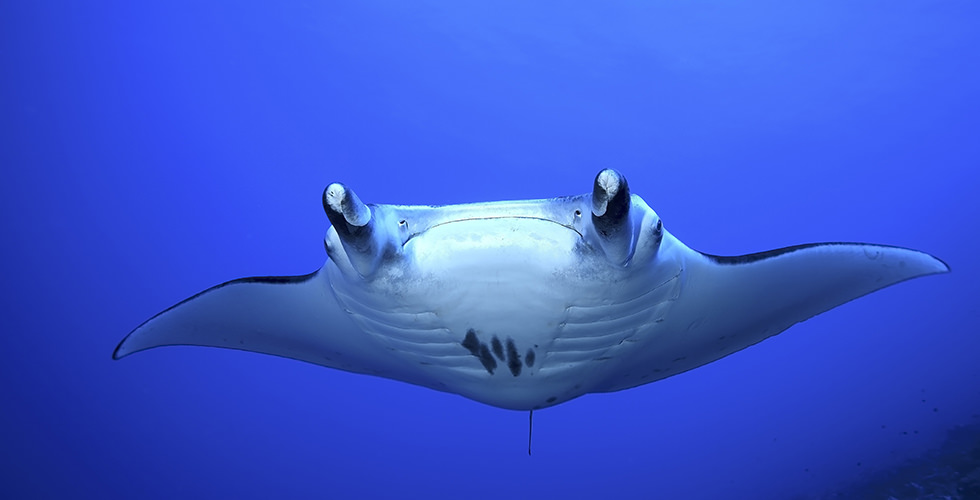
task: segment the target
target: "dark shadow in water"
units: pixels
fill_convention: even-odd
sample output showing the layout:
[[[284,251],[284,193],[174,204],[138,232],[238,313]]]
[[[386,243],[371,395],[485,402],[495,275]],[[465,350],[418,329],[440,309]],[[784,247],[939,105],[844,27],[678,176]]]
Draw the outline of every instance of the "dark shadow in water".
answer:
[[[980,499],[980,422],[951,429],[942,445],[896,467],[874,473],[866,479],[816,496],[798,496],[794,500],[921,500],[932,499],[973,500]]]

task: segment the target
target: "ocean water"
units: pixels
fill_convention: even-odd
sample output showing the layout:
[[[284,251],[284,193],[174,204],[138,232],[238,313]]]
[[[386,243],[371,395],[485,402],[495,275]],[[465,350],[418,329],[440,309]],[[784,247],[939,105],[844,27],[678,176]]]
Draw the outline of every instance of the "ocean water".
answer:
[[[980,474],[977,427],[980,423],[980,223],[980,5],[973,1],[629,2],[412,1],[312,2],[71,2],[14,0],[0,3],[0,146],[4,297],[0,345],[0,496],[6,498],[670,498],[675,499],[918,498],[948,486],[967,499]],[[814,241],[863,241],[916,248],[943,258],[953,272],[905,282],[842,306],[739,353],[676,377],[622,392],[586,396],[534,414],[534,455],[526,455],[527,415],[406,384],[253,353],[192,347],[158,348],[114,362],[110,354],[127,332],[164,308],[209,286],[241,276],[307,274],[324,263],[322,189],[331,182],[344,181],[368,203],[433,204],[554,197],[588,192],[599,169],[618,168],[680,241],[705,252],[732,256]]]

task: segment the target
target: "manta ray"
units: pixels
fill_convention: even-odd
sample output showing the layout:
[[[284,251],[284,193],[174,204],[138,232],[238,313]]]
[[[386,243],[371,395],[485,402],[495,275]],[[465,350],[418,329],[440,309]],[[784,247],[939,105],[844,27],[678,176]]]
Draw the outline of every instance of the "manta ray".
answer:
[[[184,345],[223,347],[281,356],[341,370],[384,377],[451,393],[500,408],[529,411],[555,406],[586,394],[619,391],[650,383],[708,364],[778,334],[797,323],[869,293],[906,280],[950,270],[941,259],[911,249],[863,243],[812,243],[738,256],[711,255],[691,249],[666,230],[659,216],[638,196],[631,193],[625,176],[608,168],[597,174],[591,193],[550,199],[435,206],[367,205],[343,183],[330,184],[321,196],[330,225],[324,241],[328,260],[318,271],[300,276],[241,278],[214,286],[167,309],[136,327],[114,350],[114,359],[157,346]]]

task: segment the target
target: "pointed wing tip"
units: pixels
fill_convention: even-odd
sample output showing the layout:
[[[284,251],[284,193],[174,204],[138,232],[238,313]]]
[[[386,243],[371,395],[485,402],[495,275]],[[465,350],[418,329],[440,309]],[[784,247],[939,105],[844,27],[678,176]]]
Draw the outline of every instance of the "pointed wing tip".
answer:
[[[930,254],[926,254],[930,256],[936,265],[936,270],[931,274],[941,274],[951,272],[951,268],[946,262],[939,258]]]
[[[930,275],[943,274],[950,272],[950,266],[941,259],[929,253],[903,247],[884,245],[857,244],[854,248],[864,248],[865,256],[874,261],[884,260],[889,273],[892,277],[892,284]]]
[[[115,348],[112,353],[112,360],[119,360],[135,351],[128,350],[123,348],[130,338],[132,334],[131,332],[119,342]]]
[[[907,279],[924,276],[949,273],[951,270],[950,266],[943,260],[933,255],[926,252],[898,247],[887,247],[909,255],[909,252],[916,257],[913,259],[903,257],[900,261],[902,266],[911,265],[910,269],[916,272]]]
[[[148,319],[128,333],[116,346],[113,351],[112,356],[112,360],[118,360],[128,356],[134,353],[154,347],[157,347],[157,345],[134,346],[134,342],[139,339],[137,333],[141,331],[144,327],[155,319],[176,306],[176,305]],[[167,344],[160,344],[161,346]]]
[[[117,360],[135,353],[157,347],[179,345],[195,345],[250,350],[237,343],[229,344],[226,338],[213,335],[213,317],[222,318],[232,323],[231,328],[243,329],[241,317],[247,316],[247,311],[268,306],[270,299],[276,299],[279,308],[286,306],[310,307],[307,295],[309,291],[299,291],[299,300],[293,295],[280,296],[282,288],[274,287],[266,288],[262,287],[250,288],[259,285],[297,285],[310,282],[318,275],[317,271],[305,275],[291,276],[266,276],[242,278],[226,282],[207,289],[180,302],[149,318],[126,335],[113,350],[112,359]],[[222,299],[246,311],[230,315],[222,310]],[[249,296],[248,290],[273,291],[272,295]],[[217,298],[218,302],[217,311],[213,302],[209,307],[205,302]],[[313,308],[318,311],[321,304],[314,300]],[[201,327],[203,320],[209,327]],[[227,294],[225,299],[220,298],[222,293]]]
[[[898,261],[903,266],[911,266],[910,275],[907,279],[923,276],[950,272],[950,266],[940,258],[925,252],[904,247],[864,243],[840,242],[824,242],[795,245],[767,251],[737,256],[720,256],[698,252],[716,264],[729,265],[747,264],[785,255],[800,251],[808,251],[816,249],[840,249],[853,251],[858,256],[862,250],[869,259],[878,259],[883,254]]]

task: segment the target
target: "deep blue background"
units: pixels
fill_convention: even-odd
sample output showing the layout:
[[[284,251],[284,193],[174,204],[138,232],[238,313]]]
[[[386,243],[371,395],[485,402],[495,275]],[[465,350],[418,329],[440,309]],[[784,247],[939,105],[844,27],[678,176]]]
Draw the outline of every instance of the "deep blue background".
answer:
[[[980,266],[977,262],[980,206],[980,4],[974,1],[538,2],[512,1],[202,2],[56,2],[27,0],[0,2],[0,137],[3,307],[0,323],[0,495],[6,498],[361,497],[546,498],[776,498],[831,489],[934,447],[953,425],[975,422],[980,411]],[[683,242],[708,253],[737,254],[820,240],[864,241],[920,248],[948,261],[953,273],[908,282],[850,303],[736,355],[675,378],[621,393],[587,396],[535,415],[535,456],[525,455],[527,414],[490,408],[454,395],[257,354],[198,348],[161,348],[113,363],[111,350],[129,330],[160,310],[206,287],[241,275],[309,273],[324,262],[321,190],[332,181],[348,182],[366,202],[424,204],[548,197],[588,192],[596,171],[617,167]]]

